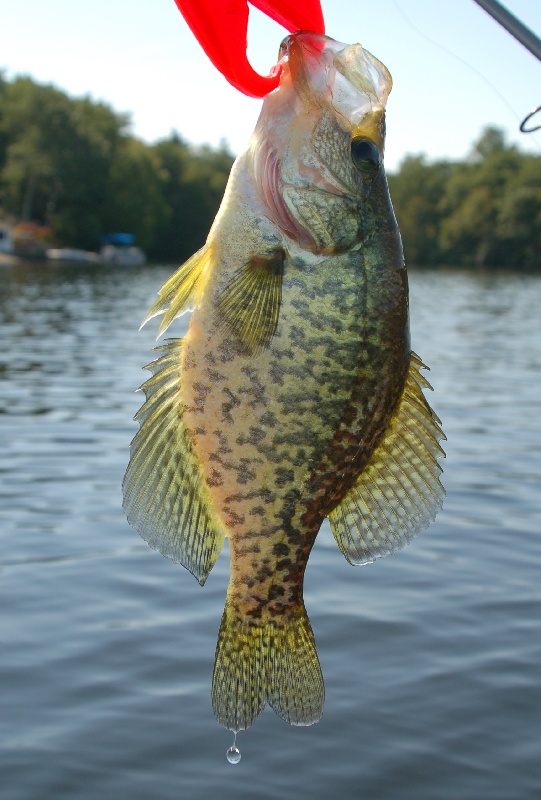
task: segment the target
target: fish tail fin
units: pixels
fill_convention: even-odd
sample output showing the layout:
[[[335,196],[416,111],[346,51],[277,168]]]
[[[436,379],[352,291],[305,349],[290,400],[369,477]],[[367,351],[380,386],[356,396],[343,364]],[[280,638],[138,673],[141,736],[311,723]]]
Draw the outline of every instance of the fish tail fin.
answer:
[[[267,702],[279,716],[291,725],[308,726],[320,720],[324,701],[324,684],[312,630],[303,603],[294,612],[263,623],[237,615],[228,597],[222,620],[218,639],[212,685],[212,702],[215,715],[221,724],[234,731],[248,729],[262,711]]]

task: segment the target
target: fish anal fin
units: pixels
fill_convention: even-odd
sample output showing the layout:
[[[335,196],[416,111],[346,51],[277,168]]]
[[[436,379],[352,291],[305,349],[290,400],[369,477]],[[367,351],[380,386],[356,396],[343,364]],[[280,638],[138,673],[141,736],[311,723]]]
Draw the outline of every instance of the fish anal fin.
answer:
[[[439,420],[426,401],[422,389],[430,385],[418,372],[424,366],[418,357],[412,352],[409,370],[401,400],[388,428],[365,468],[353,486],[328,517],[336,540],[348,561],[353,564],[367,563],[401,549],[432,522],[442,505],[445,491],[439,480],[442,469],[437,460],[445,455],[439,444],[440,440],[445,439]]]
[[[212,246],[207,244],[187,260],[163,285],[158,294],[158,298],[150,308],[143,322],[141,328],[151,319],[160,315],[164,315],[159,328],[159,337],[165,332],[175,318],[192,309],[197,301],[198,294],[203,285],[202,277],[212,258]]]
[[[236,273],[225,287],[216,310],[216,318],[219,325],[238,338],[247,351],[252,354],[268,346],[276,330],[282,298],[282,282],[284,270],[285,251],[280,247],[265,254],[255,255],[243,266]]]
[[[244,730],[250,726],[268,703],[279,716],[291,725],[306,726],[317,722],[321,717],[324,700],[324,685],[312,631],[304,606],[297,607],[294,612],[266,622],[241,619],[227,600],[218,639],[212,686],[212,702],[215,715],[221,724],[234,731]]]
[[[153,548],[187,568],[203,585],[222,548],[225,534],[213,514],[201,480],[190,434],[184,426],[179,390],[182,352],[182,339],[170,340],[158,349],[161,356],[148,367],[154,374],[142,385],[147,399],[136,416],[141,428],[131,444],[131,457],[123,482],[124,508],[129,522]]]

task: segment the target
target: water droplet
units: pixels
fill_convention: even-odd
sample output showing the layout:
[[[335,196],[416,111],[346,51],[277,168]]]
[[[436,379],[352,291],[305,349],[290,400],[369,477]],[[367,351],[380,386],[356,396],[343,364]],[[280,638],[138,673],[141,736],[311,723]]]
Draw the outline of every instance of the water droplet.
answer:
[[[226,755],[228,762],[232,764],[238,764],[241,759],[241,753],[239,749],[234,745],[227,750]]]

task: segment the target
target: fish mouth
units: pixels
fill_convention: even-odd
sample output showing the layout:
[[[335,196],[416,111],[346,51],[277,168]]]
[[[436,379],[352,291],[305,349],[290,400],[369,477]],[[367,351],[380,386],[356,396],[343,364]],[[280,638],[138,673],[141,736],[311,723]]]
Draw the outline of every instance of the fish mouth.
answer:
[[[280,45],[278,55],[278,60],[280,61],[285,58],[289,59],[290,55],[300,48],[313,54],[319,56],[330,42],[336,42],[332,38],[322,34],[317,34],[310,31],[298,31],[284,37]]]
[[[314,90],[325,88],[325,71],[322,67],[322,63],[325,59],[325,53],[329,51],[329,44],[339,44],[329,37],[308,31],[299,31],[285,37],[281,43],[279,50],[279,64],[283,67],[287,64],[297,95],[305,102],[313,102]]]
[[[290,79],[295,93],[307,111],[318,107],[331,106],[342,127],[358,135],[362,132],[373,137],[382,149],[384,134],[384,111],[393,80],[385,66],[360,44],[348,45],[321,34],[305,31],[299,31],[285,37],[280,46],[278,66],[281,70],[285,80]]]

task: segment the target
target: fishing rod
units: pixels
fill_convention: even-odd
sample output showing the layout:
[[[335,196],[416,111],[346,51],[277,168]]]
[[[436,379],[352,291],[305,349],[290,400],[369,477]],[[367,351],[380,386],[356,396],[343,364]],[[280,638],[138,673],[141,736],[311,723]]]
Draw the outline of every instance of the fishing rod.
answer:
[[[501,4],[495,0],[476,0],[474,1],[498,22],[516,39],[532,53],[537,59],[541,61],[541,40],[527,27]]]
[[[532,53],[537,59],[541,61],[541,40],[527,27],[501,4],[495,0],[475,0],[475,2],[487,12],[494,19],[504,27],[504,29]],[[541,110],[541,106],[538,106],[525,117],[520,126],[521,131],[527,133],[536,131],[541,129],[541,125],[530,128],[525,127],[529,120]]]

